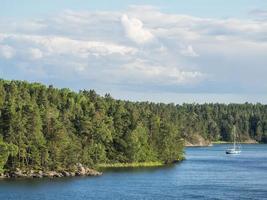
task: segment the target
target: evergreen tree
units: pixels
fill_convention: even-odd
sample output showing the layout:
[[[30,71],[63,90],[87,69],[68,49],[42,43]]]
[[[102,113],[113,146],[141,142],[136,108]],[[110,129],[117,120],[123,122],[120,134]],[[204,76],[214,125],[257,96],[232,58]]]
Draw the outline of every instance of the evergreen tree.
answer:
[[[259,104],[193,104],[186,104],[180,105],[144,102],[134,102],[115,100],[108,94],[103,97],[97,95],[95,91],[81,91],[76,93],[67,89],[58,89],[51,86],[47,87],[37,83],[30,84],[22,81],[10,81],[0,80],[0,171],[17,168],[28,169],[40,169],[53,170],[72,169],[78,162],[92,167],[100,163],[135,162],[157,161],[170,163],[183,157],[183,146],[184,140],[191,142],[196,138],[200,137],[210,141],[232,141],[231,131],[234,123],[237,129],[237,133],[242,140],[253,139],[259,142],[267,142],[267,106]]]

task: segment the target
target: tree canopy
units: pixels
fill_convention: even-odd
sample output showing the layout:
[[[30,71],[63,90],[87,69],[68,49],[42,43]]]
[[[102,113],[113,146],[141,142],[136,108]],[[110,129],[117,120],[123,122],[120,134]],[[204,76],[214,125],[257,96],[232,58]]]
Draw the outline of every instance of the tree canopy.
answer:
[[[113,99],[110,95],[100,96],[94,90],[75,92],[68,89],[58,89],[51,86],[47,87],[38,83],[29,83],[22,81],[10,81],[0,80],[0,170],[17,168],[42,169],[49,169],[58,170],[71,168],[77,163],[82,163],[88,166],[93,166],[100,163],[124,163],[157,161],[168,163],[181,159],[183,155],[183,140],[192,140],[196,135],[210,141],[232,141],[231,131],[235,124],[241,140],[253,139],[259,142],[267,142],[267,105],[246,103],[242,104],[186,104],[180,105],[145,102],[132,102]]]
[[[183,146],[179,130],[173,120],[164,120],[170,113],[167,105],[159,105],[148,103],[134,103],[126,101],[115,100],[109,95],[102,97],[98,95],[93,90],[87,91],[74,92],[67,89],[57,89],[52,86],[47,87],[38,83],[29,83],[21,81],[8,81],[0,80],[0,170],[20,168],[27,169],[36,169],[57,170],[70,169],[77,163],[81,163],[89,166],[93,166],[100,163],[121,163],[150,162],[157,161],[168,163],[180,159],[183,154]]]

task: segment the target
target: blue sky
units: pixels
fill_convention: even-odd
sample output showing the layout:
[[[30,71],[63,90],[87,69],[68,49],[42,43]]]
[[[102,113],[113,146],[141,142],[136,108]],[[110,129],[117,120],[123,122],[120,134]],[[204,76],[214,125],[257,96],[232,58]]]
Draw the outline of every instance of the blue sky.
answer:
[[[116,98],[138,101],[172,102],[176,103],[191,102],[218,102],[227,103],[258,102],[267,103],[267,55],[267,1],[257,0],[236,0],[232,1],[214,0],[179,0],[173,1],[153,0],[100,0],[96,1],[68,0],[47,1],[33,0],[2,0],[0,10],[0,78],[25,80],[41,82],[45,84],[52,84],[58,87],[68,87],[74,90],[85,89],[94,89],[101,94],[109,93]]]
[[[267,2],[263,0],[167,0],[112,0],[64,0],[45,0],[1,0],[1,11],[0,15],[4,17],[23,17],[36,16],[41,15],[54,14],[61,11],[65,9],[80,10],[88,10],[92,11],[101,10],[107,10],[111,11],[124,10],[130,5],[151,5],[159,7],[165,12],[174,13],[187,14],[202,17],[221,17],[225,18],[230,17],[246,17],[248,12],[251,10],[259,8],[263,8],[267,6]]]

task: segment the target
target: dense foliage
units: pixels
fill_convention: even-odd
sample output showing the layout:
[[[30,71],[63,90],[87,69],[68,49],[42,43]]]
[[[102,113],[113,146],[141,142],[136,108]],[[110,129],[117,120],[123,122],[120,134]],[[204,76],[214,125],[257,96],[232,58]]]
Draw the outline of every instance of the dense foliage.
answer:
[[[179,120],[182,124],[181,125],[181,131],[184,137],[188,139],[189,141],[197,135],[200,135],[204,138],[211,141],[233,141],[233,128],[236,127],[237,138],[241,141],[254,140],[257,142],[267,143],[267,105],[257,104],[252,104],[246,103],[244,104],[231,104],[227,105],[223,104],[206,104],[200,105],[194,104],[192,105],[186,104],[182,106],[176,106],[178,115],[180,114]]]
[[[183,154],[183,144],[178,127],[171,118],[175,112],[170,112],[173,108],[168,106],[145,103],[134,103],[123,101],[115,100],[108,95],[101,97],[93,91],[80,91],[78,94],[67,89],[56,89],[51,86],[47,87],[37,83],[30,84],[26,82],[18,81],[8,81],[0,80],[0,173],[4,169],[13,169],[17,168],[26,169],[34,169],[55,170],[70,169],[77,163],[81,163],[88,166],[93,166],[99,164],[150,162],[159,162],[168,163],[182,158]]]
[[[209,141],[232,141],[232,129],[235,124],[240,140],[254,139],[260,142],[267,142],[267,106],[259,104],[205,104],[201,105],[195,104],[186,104],[182,105],[142,102],[132,102],[115,100],[109,95],[102,97],[96,94],[93,90],[76,93],[66,89],[56,89],[51,86],[47,87],[37,83],[30,84],[22,81],[8,81],[0,80],[0,170],[14,168],[53,169],[57,170],[70,168],[78,162],[90,166],[101,163],[130,163],[158,161],[168,163],[181,158],[183,154],[183,138],[192,142],[197,135]]]

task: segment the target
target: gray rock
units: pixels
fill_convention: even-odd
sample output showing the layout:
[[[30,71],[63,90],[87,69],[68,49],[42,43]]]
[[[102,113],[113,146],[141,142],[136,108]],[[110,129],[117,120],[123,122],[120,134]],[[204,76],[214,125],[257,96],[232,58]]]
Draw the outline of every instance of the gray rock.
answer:
[[[46,172],[39,170],[41,171],[36,171],[32,170],[28,171],[22,171],[21,169],[17,168],[16,170],[8,172],[2,173],[0,173],[0,179],[7,178],[40,178],[47,177],[52,178],[56,177],[83,176],[97,176],[102,175],[102,173],[84,166],[80,163],[77,163],[74,169],[75,171],[70,172],[68,171],[56,172],[58,171],[46,171]]]
[[[48,177],[53,178],[54,177],[58,177],[58,173],[54,171],[48,171],[42,175],[45,177]]]
[[[0,179],[2,179],[6,178],[6,175],[4,173],[0,173]]]
[[[78,163],[76,164],[77,168],[76,176],[85,176],[86,175],[86,171],[84,166],[80,163]]]
[[[9,177],[14,178],[18,178],[27,177],[27,174],[23,173],[19,168],[16,168],[16,170],[12,172],[9,173]]]
[[[78,163],[77,166],[78,173],[77,171],[78,176],[82,176],[86,175],[86,170],[84,166],[80,163]]]
[[[70,176],[74,177],[75,176],[75,172],[70,172]]]
[[[33,173],[31,177],[34,178],[42,178],[44,176],[37,173],[34,173],[34,175]]]
[[[102,175],[102,173],[95,170],[94,169],[86,168],[86,175],[89,176],[98,176]]]
[[[62,174],[64,177],[68,177],[71,176],[69,172],[65,171],[63,171]]]

